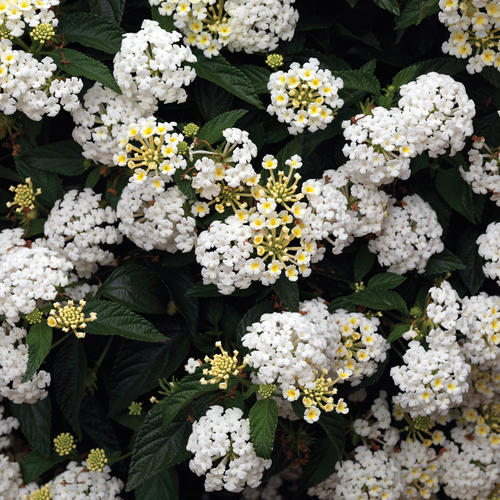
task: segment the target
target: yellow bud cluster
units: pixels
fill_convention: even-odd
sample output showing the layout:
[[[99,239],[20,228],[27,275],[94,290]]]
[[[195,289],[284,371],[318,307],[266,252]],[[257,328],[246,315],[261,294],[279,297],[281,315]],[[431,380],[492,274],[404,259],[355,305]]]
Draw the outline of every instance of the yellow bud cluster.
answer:
[[[49,485],[47,484],[34,491],[29,495],[25,495],[24,497],[25,499],[34,500],[52,500],[53,498],[52,494],[51,494]]]
[[[206,379],[204,376],[200,381],[201,385],[212,384],[219,384],[219,389],[226,389],[228,380],[230,376],[236,376],[246,365],[246,360],[239,366],[238,353],[237,349],[233,351],[233,356],[231,357],[228,352],[223,349],[220,340],[215,344],[220,350],[222,354],[215,354],[212,359],[206,355],[204,361],[210,364],[210,368],[205,368],[203,371],[203,375],[208,375],[212,378]]]
[[[91,449],[88,455],[87,460],[87,466],[90,471],[102,472],[103,468],[108,461],[104,450],[100,448],[94,448],[96,449]]]
[[[25,179],[25,184],[18,184],[16,187],[12,186],[8,189],[15,193],[13,201],[9,202],[6,204],[8,208],[12,207],[16,207],[15,212],[22,212],[26,210],[31,210],[35,208],[35,204],[34,206],[36,196],[41,195],[41,189],[39,188],[35,191],[30,177]]]
[[[63,456],[69,455],[76,447],[74,440],[73,434],[67,433],[62,433],[55,437],[53,441],[56,452],[58,455]]]
[[[55,36],[55,32],[51,24],[47,23],[41,23],[33,29],[30,33],[31,38],[35,41],[39,41],[42,45],[53,38]]]
[[[91,312],[89,316],[85,317],[83,311],[86,301],[82,299],[76,307],[72,299],[64,306],[57,302],[53,304],[55,309],[51,309],[47,322],[47,324],[51,327],[60,329],[65,332],[74,331],[76,338],[84,338],[86,334],[84,330],[88,323],[97,319],[97,315],[95,312]]]
[[[131,402],[128,409],[130,415],[134,415],[136,416],[141,415],[142,411],[142,404],[143,403],[134,401],[132,402]]]

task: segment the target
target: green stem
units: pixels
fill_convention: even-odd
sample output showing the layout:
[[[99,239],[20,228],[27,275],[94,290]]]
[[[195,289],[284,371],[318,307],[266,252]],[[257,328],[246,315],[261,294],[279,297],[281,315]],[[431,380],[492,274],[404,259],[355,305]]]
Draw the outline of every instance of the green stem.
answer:
[[[118,462],[127,458],[132,455],[132,451],[129,452],[113,460],[110,460],[108,463],[108,465],[112,465]]]
[[[97,362],[95,366],[93,371],[96,372],[97,372],[105,357],[110,347],[113,340],[113,336],[110,336],[106,345]]]
[[[50,349],[51,350],[58,346],[60,344],[72,335],[73,335],[73,332],[69,332],[66,334],[58,340],[53,344],[52,345]]]
[[[14,40],[16,43],[18,45],[28,52],[30,52],[30,48],[23,40],[18,37],[15,37]]]

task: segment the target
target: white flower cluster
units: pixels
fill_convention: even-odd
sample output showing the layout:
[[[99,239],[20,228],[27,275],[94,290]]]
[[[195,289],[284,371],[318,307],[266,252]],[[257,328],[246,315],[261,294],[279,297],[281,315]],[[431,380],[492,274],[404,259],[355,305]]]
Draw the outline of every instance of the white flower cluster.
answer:
[[[474,137],[473,147],[468,153],[469,164],[466,171],[462,166],[459,168],[461,175],[466,182],[471,185],[472,190],[478,194],[491,194],[490,199],[500,206],[500,173],[499,168],[500,164],[498,147],[495,151],[486,144],[484,138]]]
[[[479,236],[476,242],[478,245],[478,253],[486,262],[484,263],[482,268],[485,276],[496,281],[500,286],[500,222],[494,222],[487,225],[486,232]]]
[[[242,410],[238,408],[230,408],[225,410],[222,406],[215,405],[210,407],[206,414],[193,424],[192,432],[188,440],[186,448],[195,455],[189,462],[190,469],[199,476],[205,475],[205,491],[213,491],[225,489],[232,492],[241,492],[247,485],[254,488],[260,485],[264,470],[270,467],[272,461],[257,457],[250,439],[250,424],[248,419],[244,418]]]
[[[324,172],[322,178],[316,181],[306,181],[303,188],[309,201],[311,207],[317,215],[316,220],[318,224],[312,228],[319,230],[317,239],[325,239],[332,244],[332,252],[337,255],[357,237],[380,232],[389,202],[389,196],[384,192],[371,185],[364,185],[351,182],[342,167],[337,170],[328,170]]]
[[[471,74],[482,71],[483,67],[491,66],[500,69],[500,60],[498,27],[500,29],[500,7],[496,1],[472,0],[439,0],[439,19],[448,29],[450,33],[449,39],[442,44],[442,51],[458,58],[467,58],[471,56],[466,67],[467,71]]]
[[[101,207],[101,194],[97,194],[90,188],[86,188],[82,191],[74,190],[67,192],[61,200],[57,200],[50,212],[44,227],[47,246],[51,249],[59,252],[73,264],[77,273],[81,277],[88,278],[97,270],[99,265],[109,265],[113,263],[114,259],[112,252],[102,249],[101,245],[109,245],[121,243],[122,237],[115,225],[117,219],[116,212],[109,206]]]
[[[33,120],[38,121],[45,115],[52,117],[58,114],[61,107],[67,111],[74,111],[79,105],[77,95],[83,87],[82,80],[75,77],[60,79],[53,77],[57,67],[51,57],[44,57],[40,62],[31,54],[23,51],[14,49],[11,41],[7,39],[0,39],[0,81],[3,89],[0,95],[0,111],[8,115],[21,111]]]
[[[328,69],[320,69],[320,63],[316,58],[311,58],[303,65],[293,62],[287,72],[278,71],[271,74],[267,87],[270,92],[271,102],[267,109],[268,114],[276,115],[280,122],[289,124],[288,130],[290,134],[298,134],[307,129],[311,132],[326,128],[328,124],[332,122],[339,108],[343,107],[344,101],[338,97],[338,91],[343,88],[343,82],[341,78],[335,78]]]
[[[454,330],[443,330],[437,328],[431,330],[425,339],[429,346],[427,350],[419,341],[414,340],[409,343],[408,348],[403,357],[404,365],[392,367],[390,373],[394,382],[399,388],[401,392],[394,396],[393,401],[412,416],[432,416],[436,417],[446,414],[450,408],[460,405],[469,388],[470,365],[465,361],[463,354],[456,340]]]
[[[427,306],[426,311],[427,316],[432,320],[434,324],[438,325],[445,330],[451,330],[456,328],[459,317],[461,305],[461,301],[457,293],[452,287],[448,281],[444,280],[439,286],[431,287],[429,291],[430,300]]]
[[[371,451],[367,446],[358,446],[354,451],[354,459],[336,463],[336,472],[321,483],[308,490],[308,494],[317,496],[321,500],[354,500],[367,500],[378,498],[389,500],[398,500],[403,491],[403,485],[400,479],[400,469],[396,460],[391,458],[383,451]]]
[[[0,11],[0,25],[4,26],[8,30],[13,37],[22,37],[25,31],[27,26],[33,28],[43,23],[47,23],[56,28],[58,21],[54,13],[53,8],[59,4],[60,0],[8,0],[2,4]]]
[[[8,321],[14,323],[20,319],[20,314],[30,314],[36,307],[36,301],[42,299],[50,302],[56,298],[58,287],[62,287],[68,284],[70,271],[73,266],[67,259],[50,249],[34,245],[30,249],[22,238],[23,231],[20,227],[14,230],[6,229],[0,232],[0,314],[4,314]]]
[[[23,499],[25,495],[37,489],[36,483],[31,483],[25,486],[23,480],[19,463],[15,461],[11,461],[8,455],[0,452],[0,498],[3,500],[18,500]]]
[[[51,378],[49,373],[42,370],[38,371],[29,381],[23,383],[21,381],[26,371],[28,360],[28,347],[24,342],[27,332],[23,328],[11,327],[4,323],[0,328],[0,397],[4,397],[16,404],[27,403],[31,404],[47,396],[46,390],[50,383]]]
[[[369,250],[378,255],[379,263],[383,266],[388,266],[389,271],[402,274],[414,269],[419,273],[423,273],[430,256],[439,253],[445,248],[440,238],[442,234],[442,228],[439,223],[435,212],[430,205],[417,195],[411,195],[403,198],[399,207],[393,199],[387,210],[387,217],[383,220],[381,231],[375,239],[369,241]]]
[[[465,297],[462,302],[462,311],[456,328],[465,336],[465,341],[463,345],[464,354],[471,364],[480,365],[482,369],[500,366],[500,296],[489,296],[483,292],[476,296]]]
[[[348,159],[344,167],[352,180],[356,182],[379,185],[390,183],[396,178],[407,179],[410,174],[410,159],[426,150],[431,158],[446,153],[453,155],[464,147],[465,139],[473,133],[472,119],[475,114],[474,102],[468,98],[464,86],[447,75],[432,72],[420,76],[414,81],[402,86],[400,90],[401,97],[398,108],[387,109],[382,107],[376,107],[363,114],[357,115],[351,119],[343,122],[344,136],[349,142],[344,145],[343,152]]]
[[[7,417],[4,417],[4,407],[0,405],[0,450],[4,450],[10,446],[10,435],[13,429],[19,429],[19,421],[15,418],[11,416]],[[0,491],[1,493],[1,486]]]
[[[487,499],[500,479],[500,434],[492,433],[488,430],[483,431],[484,427],[471,425],[463,426],[459,424],[451,430],[451,440],[446,442],[446,452],[441,455],[438,461],[438,465],[440,469],[440,479],[445,493],[451,498],[463,500]]]
[[[117,206],[117,215],[120,222],[118,227],[119,231],[127,237],[139,247],[147,251],[154,249],[165,250],[172,253],[177,251],[188,252],[193,248],[196,238],[195,218],[190,215],[186,215],[184,207],[186,198],[175,185],[165,190],[162,179],[148,177],[141,183],[131,182],[124,188]],[[158,188],[154,183],[157,181]]]
[[[74,461],[70,461],[66,467],[66,470],[58,475],[47,484],[52,500],[62,500],[70,498],[76,500],[98,499],[115,500],[121,500],[119,494],[123,488],[123,484],[121,480],[110,475],[111,470],[108,466],[104,466],[102,472],[89,470],[85,462],[79,464]]]
[[[180,43],[182,36],[179,32],[167,32],[154,20],[144,20],[139,32],[124,35],[120,50],[114,57],[114,67],[113,74],[119,87],[125,96],[141,100],[141,98],[155,98],[164,103],[181,103],[186,101],[187,94],[183,87],[189,85],[194,79],[196,74],[193,68],[189,67],[186,63],[195,63],[196,59],[191,50]]]
[[[185,36],[185,42],[202,50],[206,58],[218,55],[221,49],[227,46],[230,51],[243,51],[250,53],[271,51],[276,49],[280,40],[291,40],[294,34],[296,24],[298,20],[298,13],[293,7],[294,0],[217,0],[149,0],[151,5],[159,7],[159,14],[166,16],[173,16],[174,24]]]
[[[83,102],[71,113],[75,126],[73,133],[73,139],[83,147],[83,156],[96,162],[106,165],[113,165],[113,158],[120,146],[120,138],[127,133],[129,123],[151,115],[156,109],[156,99],[144,95],[129,97],[117,94],[113,91],[103,87],[101,83],[96,83],[83,95]]]

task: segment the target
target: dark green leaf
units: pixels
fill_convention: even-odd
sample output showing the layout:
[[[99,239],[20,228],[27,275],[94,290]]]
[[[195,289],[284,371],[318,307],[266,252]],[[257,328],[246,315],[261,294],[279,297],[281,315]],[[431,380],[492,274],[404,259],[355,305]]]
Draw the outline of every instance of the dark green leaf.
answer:
[[[162,420],[161,409],[159,405],[154,405],[147,415],[142,425],[138,430],[134,440],[133,451],[126,490],[130,491],[140,485],[160,472],[186,460],[189,456],[186,445],[191,429],[191,424],[187,421],[173,422],[164,429],[161,424]]]
[[[50,449],[51,443],[50,439],[51,433],[51,405],[50,396],[47,397],[33,404],[24,403],[19,405],[11,404],[9,408],[11,414],[19,420],[20,424],[20,429],[32,447],[36,449],[41,455],[46,456],[50,455]]]
[[[394,327],[391,332],[387,339],[387,343],[390,343],[395,341],[402,337],[404,333],[408,331],[410,329],[410,325],[406,324],[399,324]]]
[[[452,208],[468,219],[471,223],[475,223],[477,218],[475,211],[475,205],[471,190],[466,182],[462,178],[457,168],[452,168],[445,170],[440,170],[437,175],[436,180],[436,187],[439,193]]]
[[[119,94],[121,94],[121,91],[108,68],[101,62],[73,49],[66,48],[62,51],[56,49],[48,54],[59,68],[66,73],[72,76],[78,76],[87,78],[92,81],[97,81]]]
[[[111,374],[110,407],[110,413],[115,415],[127,407],[130,403],[157,386],[159,378],[168,377],[176,370],[187,357],[190,343],[190,338],[186,331],[174,325],[167,330],[168,341],[158,344],[138,344],[134,342],[126,342],[121,345],[114,361]]]
[[[222,138],[222,132],[227,128],[233,127],[238,120],[247,113],[247,110],[241,109],[237,109],[220,114],[206,123],[200,130],[197,136],[198,138],[211,144]]]
[[[91,12],[97,15],[105,18],[118,25],[121,23],[122,18],[126,0],[89,0],[89,4]]]
[[[67,460],[67,457],[62,457],[58,455],[44,456],[37,450],[33,450],[23,457],[20,463],[23,479],[26,484],[36,479],[57,464]]]
[[[296,137],[290,141],[280,150],[276,156],[276,158],[280,167],[288,171],[288,167],[285,166],[285,161],[289,159],[294,155],[302,155],[304,144],[304,133]]]
[[[204,121],[207,121],[223,112],[231,109],[231,105],[234,100],[234,96],[220,87],[205,80],[196,79],[194,83],[194,95],[197,107]]]
[[[151,8],[152,19],[158,22],[161,27],[165,30],[170,32],[175,30],[175,28],[173,16],[165,16],[160,14],[157,6],[152,5]]]
[[[125,338],[145,342],[161,342],[166,340],[166,337],[158,331],[156,327],[144,318],[136,313],[119,304],[105,300],[91,299],[86,303],[84,311],[87,315],[93,312],[97,313],[97,319],[87,323],[86,332],[95,335],[118,335]]]
[[[93,48],[110,54],[114,54],[120,50],[121,42],[124,31],[113,22],[97,15],[85,12],[76,12],[74,13],[68,13],[59,17],[58,32],[63,34],[65,42],[75,42],[87,47]]]
[[[44,230],[45,219],[41,219],[37,218],[38,219],[34,219],[30,220],[26,233],[24,237],[27,239],[31,238],[33,236],[37,236],[43,234]]]
[[[242,65],[238,67],[247,77],[251,82],[255,93],[259,94],[268,93],[267,83],[268,84],[271,73],[267,68],[251,65]]]
[[[127,263],[116,268],[104,282],[99,290],[98,295],[103,296],[132,310],[139,312],[153,314],[161,314],[166,312],[166,304],[167,291],[163,283],[158,274],[147,267],[143,265],[135,263]]]
[[[417,25],[418,24],[429,15],[436,14],[439,10],[439,0],[408,0],[399,17],[398,17],[395,25],[395,29],[403,29],[413,25]]]
[[[100,169],[101,168],[97,167],[90,171],[88,175],[85,183],[85,187],[89,187],[93,189],[97,183],[100,179],[101,175]]]
[[[482,260],[478,253],[476,241],[480,233],[479,231],[473,228],[466,228],[463,232],[462,230],[457,243],[457,254],[464,265],[464,268],[459,271],[462,280],[471,294],[477,294],[481,288],[485,278],[482,268]]]
[[[48,326],[46,322],[43,321],[32,326],[31,327],[26,337],[26,343],[28,346],[28,361],[26,371],[21,382],[25,382],[31,379],[31,378],[39,368],[49,352],[52,344],[52,328]]]
[[[406,305],[402,297],[396,292],[390,290],[376,288],[372,288],[363,290],[343,298],[352,304],[359,305],[378,310],[395,310],[406,311]]]
[[[82,430],[84,434],[92,439],[97,446],[106,450],[111,450],[120,451],[120,445],[116,430],[116,425],[111,419],[107,417],[104,409],[100,402],[89,394],[84,397],[81,407],[80,414],[80,421]]]
[[[292,282],[283,274],[276,282],[273,286],[273,289],[278,296],[280,300],[287,309],[291,311],[298,311],[299,305],[299,290],[297,282]]]
[[[349,419],[341,414],[331,413],[324,413],[320,416],[319,423],[328,438],[331,446],[335,451],[337,461],[342,457]]]
[[[366,245],[362,245],[356,254],[354,262],[354,279],[358,282],[362,280],[370,270],[372,268],[375,261],[375,254],[371,253]]]
[[[388,290],[395,288],[401,284],[406,280],[406,277],[400,275],[395,273],[388,272],[384,273],[381,273],[374,276],[368,281],[367,288],[377,288],[381,289]]]
[[[439,254],[435,254],[428,260],[426,268],[423,276],[432,276],[436,275],[445,274],[452,271],[464,269],[466,267],[461,260],[449,250],[445,249],[444,251]]]
[[[276,401],[272,398],[260,399],[254,404],[249,413],[250,428],[251,440],[257,456],[264,458],[270,458],[274,443],[275,435],[278,419],[278,409]]]
[[[339,77],[343,80],[345,89],[352,90],[358,90],[376,95],[380,94],[380,84],[376,77],[361,70],[344,70],[342,71],[334,71],[334,76]]]
[[[160,499],[165,500],[178,500],[179,496],[179,482],[177,473],[174,467],[166,470],[163,470],[152,477],[143,483],[135,489],[135,496],[136,500],[156,500]]]
[[[272,313],[274,310],[272,301],[264,301],[253,306],[244,314],[242,318],[238,324],[236,331],[236,338],[238,343],[241,347],[241,339],[245,334],[248,326],[256,322],[260,321],[261,315],[268,313]]]
[[[399,4],[397,0],[374,0],[374,3],[383,9],[384,9],[392,13],[392,14],[399,15],[400,11]]]
[[[249,103],[260,109],[264,109],[263,105],[254,89],[251,81],[243,72],[236,67],[231,65],[224,57],[219,55],[210,59],[201,58],[194,66],[198,77],[216,84],[244,101]]]
[[[83,340],[72,337],[67,340],[58,348],[54,359],[52,386],[56,401],[64,416],[78,437],[81,436],[79,420],[79,414],[80,408],[85,392],[85,381],[87,373],[87,361],[82,341]]]

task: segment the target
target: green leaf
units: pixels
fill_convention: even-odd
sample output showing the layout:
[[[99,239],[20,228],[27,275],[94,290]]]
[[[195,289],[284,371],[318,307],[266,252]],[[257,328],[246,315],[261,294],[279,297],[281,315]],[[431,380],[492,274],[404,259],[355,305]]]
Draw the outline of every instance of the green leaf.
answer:
[[[37,450],[42,455],[47,457],[50,453],[50,449],[51,443],[50,439],[51,433],[51,405],[50,396],[31,404],[25,403],[18,405],[10,404],[9,409],[11,414],[19,420],[21,430],[31,446]]]
[[[399,15],[400,11],[399,4],[397,0],[374,0],[374,3],[378,6],[392,13],[392,14]]]
[[[63,34],[65,42],[75,42],[87,47],[102,51],[110,54],[114,54],[120,50],[122,37],[124,32],[121,28],[112,22],[104,18],[97,15],[85,12],[73,12],[60,16],[57,31]]]
[[[84,172],[83,163],[82,150],[80,146],[71,140],[65,140],[34,148],[27,153],[21,155],[20,159],[25,163],[31,167],[42,171],[55,173],[67,176],[76,176],[80,175]]]
[[[299,305],[299,290],[297,282],[292,282],[283,274],[276,282],[273,286],[273,289],[278,296],[280,300],[287,309],[291,311],[298,311]]]
[[[408,0],[400,15],[396,20],[395,29],[400,30],[413,25],[417,25],[428,16],[435,14],[439,11],[439,0]]]
[[[85,183],[85,187],[90,187],[92,190],[99,181],[101,176],[101,171],[99,167],[96,167],[90,171],[88,175]]]
[[[90,9],[92,13],[105,18],[118,25],[121,23],[122,18],[124,10],[126,0],[89,0]]]
[[[42,219],[38,218],[37,219],[33,219],[29,221],[29,225],[27,228],[26,234],[25,234],[24,238],[27,239],[31,238],[33,236],[37,236],[43,234],[44,230],[44,226],[46,219]]]
[[[130,491],[162,471],[186,460],[190,456],[185,447],[191,431],[191,424],[187,421],[173,422],[164,429],[161,424],[162,420],[161,409],[159,405],[154,405],[147,415],[143,423],[137,432],[134,441],[126,491]]]
[[[377,288],[385,290],[389,290],[395,288],[401,284],[406,280],[406,277],[400,275],[395,273],[388,272],[384,273],[381,273],[374,276],[368,281],[367,288]]]
[[[62,51],[56,49],[48,54],[59,68],[66,73],[72,76],[79,76],[87,78],[90,80],[99,82],[119,94],[121,94],[121,91],[108,68],[101,62],[73,49],[66,48]]]
[[[476,209],[471,189],[461,176],[458,169],[452,168],[445,170],[440,170],[436,177],[436,188],[439,193],[450,206],[465,217],[473,224],[479,221],[476,215]]]
[[[460,276],[462,280],[471,294],[477,294],[481,288],[485,278],[482,268],[482,260],[478,253],[476,240],[480,233],[479,231],[471,227],[461,231],[460,237],[457,243],[457,255],[464,265],[464,268],[459,271]]]
[[[182,409],[196,398],[205,393],[219,390],[218,384],[210,384],[202,385],[200,382],[201,373],[199,372],[191,375],[188,375],[178,382],[173,390],[160,404],[162,411],[164,427],[171,423]]]
[[[365,244],[364,246],[360,247],[355,257],[354,264],[354,278],[357,282],[361,281],[372,268],[376,258],[375,254],[371,253]]]
[[[59,463],[67,460],[67,457],[62,457],[57,455],[43,456],[38,450],[33,450],[24,456],[20,462],[23,480],[26,484],[38,478],[47,471]]]
[[[160,499],[165,500],[179,500],[179,484],[178,475],[174,467],[169,469],[163,470],[152,477],[143,483],[135,489],[135,496],[136,500],[156,500]]]
[[[304,142],[304,134],[301,134],[296,137],[290,141],[280,150],[276,156],[277,161],[279,166],[288,170],[288,167],[285,167],[285,161],[289,159],[296,154],[300,156],[303,152]]]
[[[410,325],[408,324],[397,324],[392,330],[387,339],[387,343],[391,343],[398,339],[402,337],[404,333],[408,331],[410,329]]]
[[[191,179],[185,176],[185,171],[181,169],[176,169],[174,176],[174,181],[177,186],[181,192],[187,198],[189,202],[193,203],[197,201],[197,197],[196,190],[192,185]]]
[[[238,67],[247,77],[251,82],[255,93],[260,94],[264,94],[268,92],[267,84],[268,84],[270,78],[271,72],[266,68],[253,65],[242,65]]]
[[[465,269],[465,266],[461,260],[449,250],[445,249],[444,251],[439,254],[432,255],[427,263],[426,270],[425,268],[424,276],[431,276],[443,274],[457,270]]]
[[[247,113],[247,110],[241,109],[234,110],[225,112],[208,121],[200,130],[197,136],[198,139],[203,140],[211,144],[214,143],[223,137],[222,132],[227,128],[233,127],[238,120]]]
[[[249,416],[251,440],[256,454],[260,457],[265,458],[270,458],[274,443],[276,429],[278,421],[278,411],[277,402],[271,398],[265,398],[257,401],[250,410]]]
[[[342,457],[349,419],[340,414],[332,413],[324,413],[320,416],[319,423],[329,440],[331,446],[335,452],[336,460],[337,461]]]
[[[82,401],[85,394],[85,381],[87,373],[87,361],[82,341],[74,336],[63,342],[56,352],[53,366],[51,387],[55,395],[55,399],[64,416],[76,434],[80,438],[81,434],[79,420],[79,413]]]
[[[234,96],[215,84],[196,78],[193,84],[194,90],[194,95],[197,107],[204,121],[206,121],[218,115],[222,112],[230,110],[234,100]]]
[[[43,322],[31,326],[26,337],[26,343],[28,346],[28,361],[26,371],[21,381],[22,382],[26,382],[32,378],[32,377],[42,364],[50,350],[52,342],[52,328],[48,326],[46,322],[42,321]]]
[[[138,344],[134,342],[125,342],[120,345],[112,367],[111,376],[111,384],[109,400],[110,404],[110,414],[115,415],[127,408],[130,403],[157,386],[159,378],[168,377],[184,362],[188,354],[190,343],[190,338],[186,331],[171,321],[167,333],[169,339],[162,343],[148,344]]]
[[[198,61],[194,66],[198,77],[216,84],[244,101],[260,109],[265,109],[253,87],[252,83],[248,77],[240,70],[236,67],[231,65],[224,57],[219,55],[210,59],[200,57]]]
[[[160,14],[158,6],[151,5],[151,9],[152,19],[159,23],[159,24],[165,31],[171,32],[175,30],[175,28],[173,16],[165,16]]]
[[[241,319],[236,329],[236,337],[238,345],[241,346],[241,341],[242,337],[246,334],[247,327],[256,322],[260,321],[261,316],[267,313],[271,313],[274,311],[273,302],[269,300],[257,304],[248,309]]]
[[[93,335],[118,335],[125,338],[145,342],[161,342],[166,340],[165,336],[157,330],[155,326],[141,316],[127,308],[119,304],[105,300],[92,299],[86,302],[84,310],[85,314],[89,314],[93,312],[97,313],[97,319],[87,323],[86,332]]]
[[[138,312],[153,314],[162,314],[166,312],[167,302],[166,304],[167,291],[165,286],[158,274],[149,268],[143,265],[135,263],[127,263],[116,268],[103,283],[98,292],[98,296],[103,296],[132,310]]]
[[[350,90],[358,90],[376,95],[380,94],[380,84],[378,80],[375,76],[371,75],[364,71],[360,70],[344,70],[340,71],[333,71],[334,76],[339,77],[343,80],[345,89]]]
[[[343,298],[352,304],[364,306],[376,310],[399,310],[405,312],[407,309],[406,304],[401,296],[397,293],[393,291],[380,288],[372,288],[368,289],[365,289]]]

